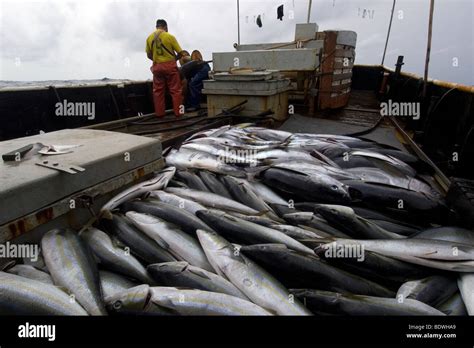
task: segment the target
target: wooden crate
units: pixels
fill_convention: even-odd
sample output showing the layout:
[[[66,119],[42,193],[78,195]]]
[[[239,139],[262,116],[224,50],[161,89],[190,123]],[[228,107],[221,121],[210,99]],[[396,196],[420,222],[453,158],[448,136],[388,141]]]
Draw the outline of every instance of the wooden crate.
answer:
[[[355,56],[355,51],[356,33],[349,31],[326,31],[317,33],[317,38],[324,41],[323,52],[319,71],[316,73],[318,81],[317,100],[317,109],[327,109],[340,108],[346,106],[349,100],[351,88],[352,68],[354,64]]]

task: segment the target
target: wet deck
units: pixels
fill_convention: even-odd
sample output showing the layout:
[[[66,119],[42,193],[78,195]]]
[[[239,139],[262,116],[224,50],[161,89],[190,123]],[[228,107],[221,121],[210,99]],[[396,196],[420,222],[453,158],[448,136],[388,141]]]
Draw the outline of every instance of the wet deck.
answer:
[[[292,115],[282,124],[278,128],[286,131],[294,132],[319,133],[345,135],[365,130],[371,127],[376,123],[380,116],[379,112],[380,104],[375,95],[372,91],[358,90],[352,90],[349,105],[342,109],[318,111],[315,117],[310,117],[299,114]],[[177,119],[172,115],[168,115],[161,119],[151,116],[140,118],[128,119],[86,127],[147,136],[159,139],[165,147],[178,143],[198,131],[216,127],[233,122],[247,122],[251,120],[245,119],[220,117],[212,118],[195,113],[188,113]],[[397,137],[395,130],[391,123],[385,120],[374,131],[364,136],[375,141],[396,147],[402,150],[406,150]],[[264,126],[272,126],[269,124],[260,124]]]
[[[315,117],[311,117],[295,114],[288,118],[279,128],[279,129],[291,132],[315,133],[345,135],[365,130],[373,126],[379,120],[380,116],[378,111],[380,107],[380,102],[376,99],[375,94],[371,91],[357,90],[353,90],[351,96],[349,103],[345,108],[336,110],[318,111]],[[398,137],[394,127],[387,121],[383,121],[378,128],[363,137],[385,144],[390,145],[405,151],[406,150]]]

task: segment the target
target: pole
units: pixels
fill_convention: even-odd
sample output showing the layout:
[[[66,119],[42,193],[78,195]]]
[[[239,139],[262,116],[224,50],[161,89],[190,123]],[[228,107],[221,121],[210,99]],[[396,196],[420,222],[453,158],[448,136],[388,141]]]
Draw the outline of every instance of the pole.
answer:
[[[424,77],[423,92],[423,98],[426,97],[427,87],[428,77],[429,65],[431,48],[432,28],[433,21],[434,7],[434,0],[430,0],[430,12],[429,19],[428,36],[427,47],[425,65]]]
[[[385,58],[389,39],[393,19],[394,11],[396,3],[396,0],[393,0],[393,4],[392,8],[390,21],[388,29],[386,41],[381,64],[383,67]]]
[[[311,7],[312,7],[312,0],[309,0],[308,7],[307,22],[308,23],[310,23]]]
[[[238,34],[238,45],[240,45],[240,9],[239,5],[240,1],[238,0],[237,1],[237,18]]]

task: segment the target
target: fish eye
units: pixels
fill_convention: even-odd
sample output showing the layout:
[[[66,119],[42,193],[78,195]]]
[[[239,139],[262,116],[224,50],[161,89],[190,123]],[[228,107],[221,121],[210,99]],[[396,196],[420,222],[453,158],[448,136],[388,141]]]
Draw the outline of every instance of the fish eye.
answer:
[[[330,187],[334,190],[337,190],[338,189],[337,185],[333,185]]]
[[[113,309],[118,310],[120,310],[122,307],[122,301],[119,300],[113,303]]]

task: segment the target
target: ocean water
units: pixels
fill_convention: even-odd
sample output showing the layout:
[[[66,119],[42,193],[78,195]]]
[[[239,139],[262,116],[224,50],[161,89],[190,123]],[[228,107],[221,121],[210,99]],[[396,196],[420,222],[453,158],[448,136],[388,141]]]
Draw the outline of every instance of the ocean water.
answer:
[[[104,78],[102,79],[78,80],[57,80],[35,81],[16,81],[0,80],[0,90],[2,89],[14,87],[32,88],[37,87],[46,87],[53,86],[57,87],[72,86],[82,86],[98,84],[106,84],[108,83],[113,84],[126,83],[133,82],[133,80],[123,79],[114,79]]]

